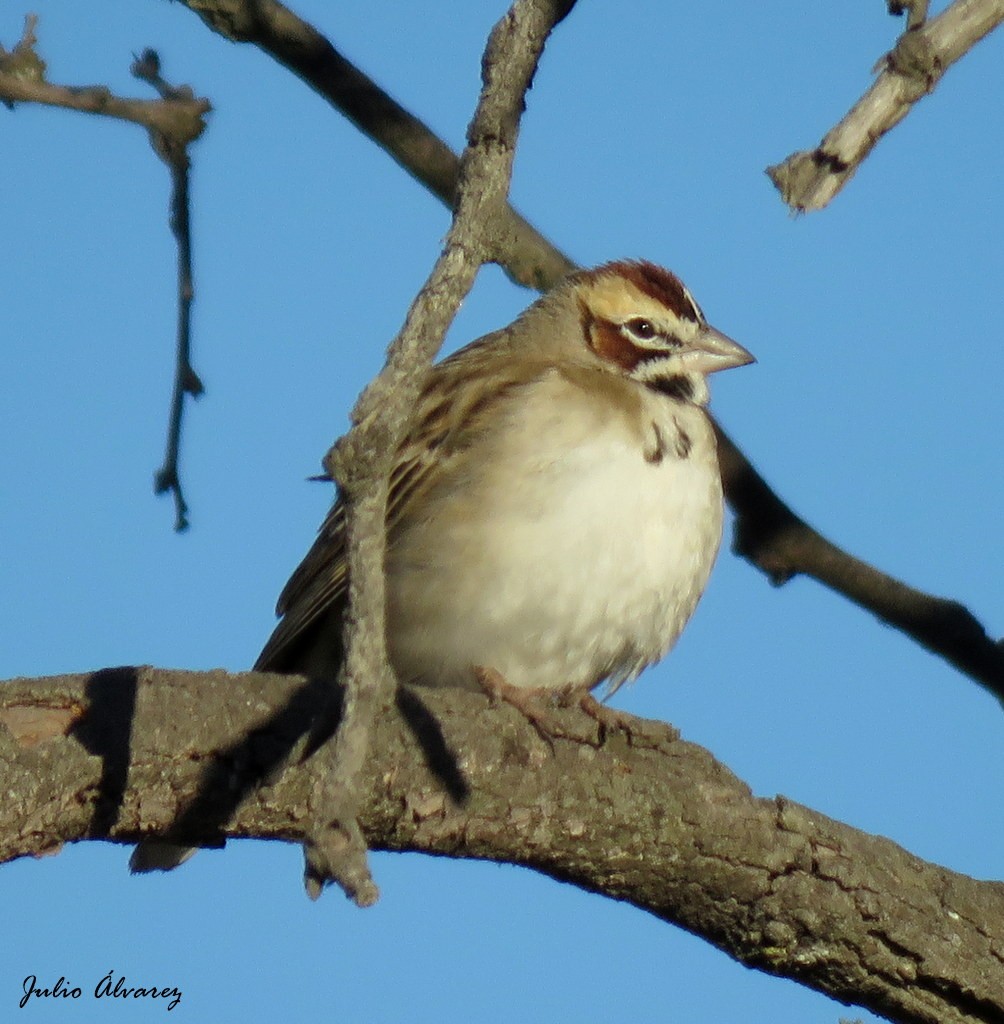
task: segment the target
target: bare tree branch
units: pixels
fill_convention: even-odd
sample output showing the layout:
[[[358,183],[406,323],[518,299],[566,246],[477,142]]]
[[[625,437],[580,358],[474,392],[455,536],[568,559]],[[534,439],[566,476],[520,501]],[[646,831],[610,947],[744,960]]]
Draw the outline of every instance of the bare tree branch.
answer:
[[[716,423],[720,459],[729,500],[736,515],[732,550],[757,566],[779,587],[798,574],[809,576],[876,615],[881,621],[901,631],[985,687],[1004,705],[1004,644],[990,638],[975,616],[960,603],[923,593],[883,573],[833,544],[801,519],[773,491]]]
[[[150,100],[117,97],[107,87],[98,85],[82,87],[56,85],[45,80],[45,64],[31,49],[35,41],[33,19],[26,30],[26,39],[30,38],[31,44],[25,48],[23,39],[9,54],[0,47],[0,100],[10,105],[19,102],[29,102],[106,116],[139,124],[185,146],[198,138],[205,128],[204,116],[212,109],[209,101],[189,94],[168,99]]]
[[[188,508],[183,495],[179,470],[179,458],[183,412],[186,395],[196,399],[205,390],[191,363],[191,308],[194,297],[190,216],[189,183],[190,161],[186,144],[173,137],[151,130],[150,137],[153,148],[171,171],[172,193],[170,204],[170,225],[176,240],[178,252],[178,314],[175,373],[171,401],[167,445],[164,462],[155,475],[154,492],[160,494],[170,491],[174,495],[176,511],[175,530],[180,532],[188,528]],[[189,87],[173,87],[161,76],[159,56],[148,48],[130,69],[135,77],[152,85],[166,101],[181,98],[191,93]]]
[[[155,475],[154,493],[172,492],[175,503],[175,529],[180,532],[189,526],[178,466],[185,395],[197,398],[204,388],[191,363],[191,304],[194,296],[189,208],[189,145],[202,134],[210,107],[208,100],[196,98],[190,86],[172,87],[161,77],[159,59],[153,50],[148,50],[132,64],[132,75],[153,85],[161,95],[161,100],[121,99],[104,86],[75,87],[57,86],[45,81],[45,64],[35,51],[37,18],[29,14],[22,39],[9,54],[0,45],[0,98],[13,108],[14,102],[32,102],[118,118],[146,126],[154,152],[169,166],[172,179],[170,224],[178,245],[178,318],[175,369],[164,462]]]
[[[325,464],[346,499],[347,547],[350,606],[342,680],[344,687],[343,719],[331,748],[331,772],[321,776],[310,801],[315,810],[315,827],[305,843],[307,890],[316,899],[327,880],[337,881],[360,905],[372,904],[379,895],[365,864],[365,843],[356,823],[357,786],[366,758],[369,735],[378,706],[389,703],[394,684],[384,645],[385,589],[383,575],[387,489],[395,451],[408,426],[428,368],[479,268],[503,247],[498,238],[500,212],[505,209],[524,97],[551,29],[571,10],[575,0],[518,0],[491,32],[483,59],[483,90],[468,133],[468,145],[461,161],[455,217],[440,258],[409,311],[403,329],[390,345],[386,366],[362,394],[353,411],[353,429],[330,451]]]
[[[989,639],[973,615],[957,603],[921,593],[844,552],[798,518],[774,492],[743,453],[719,428],[719,451],[727,500],[736,514],[735,549],[778,585],[797,573],[807,574],[903,631],[1004,700],[1004,649]],[[231,40],[251,42],[286,66],[327,99],[423,184],[448,204],[455,192],[459,161],[442,141],[341,56],[320,33],[275,0],[181,0],[215,30]],[[508,268],[513,279],[545,291],[576,266],[532,227],[523,232],[518,215],[510,210],[501,221],[495,260]],[[797,522],[797,557],[792,527]]]
[[[880,60],[881,73],[867,92],[813,150],[795,152],[782,163],[769,167],[766,171],[788,205],[798,211],[818,210],[827,205],[850,179],[881,137],[902,120],[917,101],[931,92],[947,69],[1004,20],[1004,0],[957,0],[946,11],[922,25],[912,8],[910,25],[891,52]]]
[[[338,52],[320,32],[276,0],[180,0],[214,30],[231,41],[253,43],[297,75],[351,121],[448,207],[454,206],[459,169],[459,157],[422,122],[406,110]],[[503,268],[517,284],[543,291],[574,268],[574,264],[508,205],[500,213],[500,226],[508,237]]]
[[[929,0],[887,0],[887,6],[890,14],[898,17],[907,12],[908,16],[907,29],[911,30],[919,27],[926,21],[929,5]]]
[[[970,1024],[1004,1020],[1004,884],[976,881],[916,858],[888,840],[858,831],[784,798],[761,799],[708,753],[650,722],[637,732],[652,739],[645,747],[632,746],[622,732],[600,741],[597,723],[576,709],[558,711],[565,735],[549,747],[519,713],[462,690],[403,691],[397,705],[379,709],[361,786],[360,826],[371,847],[511,862],[633,905],[697,934],[744,963],[908,1024]],[[198,845],[218,845],[229,837],[303,841],[310,833],[309,796],[329,768],[324,758],[301,756],[303,742],[326,704],[326,684],[263,674],[196,673],[126,668],[101,673],[0,683],[0,861],[51,852],[65,842],[98,838],[127,843],[166,832]],[[462,771],[452,751],[463,751]]]

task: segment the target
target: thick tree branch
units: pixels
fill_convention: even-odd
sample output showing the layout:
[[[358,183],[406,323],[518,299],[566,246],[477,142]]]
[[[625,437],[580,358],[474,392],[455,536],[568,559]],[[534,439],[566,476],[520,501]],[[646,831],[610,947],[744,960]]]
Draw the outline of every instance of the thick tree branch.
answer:
[[[788,206],[797,211],[817,210],[827,205],[850,179],[881,137],[897,125],[920,99],[932,92],[946,70],[1004,20],[1004,0],[957,0],[948,9],[925,24],[919,24],[912,7],[910,25],[891,52],[879,61],[881,72],[867,92],[813,150],[795,152],[784,161],[766,170]]]
[[[720,431],[720,456],[727,499],[736,514],[735,549],[777,584],[798,573],[809,575],[900,629],[1004,700],[1004,649],[990,639],[972,614],[955,602],[923,594],[845,553],[802,521],[782,502],[739,448]],[[181,0],[217,32],[234,41],[251,42],[291,70],[324,97],[444,202],[450,203],[456,189],[459,160],[439,138],[338,53],[324,36],[275,0]],[[545,291],[576,266],[546,239],[508,208],[501,220],[494,257],[519,282]],[[796,549],[792,524],[798,524]]]
[[[394,684],[384,644],[385,593],[383,571],[388,480],[397,447],[408,426],[428,368],[480,266],[505,247],[498,239],[500,213],[505,209],[524,97],[551,29],[571,10],[575,0],[518,0],[491,32],[483,59],[483,87],[461,163],[454,220],[440,258],[409,311],[403,329],[390,345],[386,366],[362,394],[353,411],[353,429],[330,451],[325,465],[346,499],[347,551],[350,599],[343,680],[345,693],[342,722],[331,747],[331,771],[320,780],[312,798],[316,825],[305,844],[307,892],[316,897],[328,880],[338,881],[361,905],[372,903],[379,895],[365,865],[365,844],[356,822],[357,786],[365,762],[370,728],[378,707],[388,702]]]
[[[902,1022],[956,1024],[1004,1020],[1004,885],[970,879],[918,859],[886,839],[865,834],[780,797],[760,799],[706,751],[646,725],[647,747],[632,747],[621,732],[600,743],[595,722],[575,709],[560,711],[569,737],[545,744],[521,714],[463,690],[411,692],[377,714],[372,752],[364,768],[360,822],[371,847],[511,862],[634,905],[700,935],[738,960]],[[302,758],[303,743],[325,708],[325,686],[290,677],[127,669],[0,684],[0,861],[50,852],[64,842],[101,838],[129,844],[155,833],[211,846],[230,836],[302,841],[309,834],[309,796],[328,767],[323,758]]]

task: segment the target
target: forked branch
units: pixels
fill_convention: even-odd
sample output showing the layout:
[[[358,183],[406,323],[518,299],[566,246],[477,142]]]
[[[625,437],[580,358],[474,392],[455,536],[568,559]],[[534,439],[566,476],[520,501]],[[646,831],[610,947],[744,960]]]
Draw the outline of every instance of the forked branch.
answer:
[[[205,115],[212,109],[208,100],[196,97],[190,86],[172,87],[161,76],[158,55],[149,49],[131,65],[133,76],[154,86],[162,97],[156,101],[117,97],[105,86],[72,87],[56,85],[45,80],[46,66],[36,50],[36,16],[27,16],[22,38],[10,53],[0,46],[0,99],[13,109],[14,103],[32,103],[97,114],[146,126],[152,147],[169,168],[172,181],[169,222],[178,247],[178,310],[175,369],[164,462],[155,475],[154,493],[172,493],[175,503],[175,530],[182,531],[188,527],[187,508],[180,481],[179,462],[183,410],[186,397],[197,397],[204,388],[191,363],[191,306],[194,294],[189,207],[189,147],[205,130]]]
[[[454,220],[442,254],[408,312],[403,329],[390,345],[386,366],[362,394],[353,411],[353,429],[334,446],[325,464],[346,500],[347,554],[350,599],[342,680],[344,691],[342,720],[330,749],[330,771],[319,777],[311,798],[314,824],[305,841],[307,891],[316,898],[327,881],[335,881],[362,906],[373,902],[379,895],[366,867],[366,845],[358,826],[359,784],[377,708],[389,703],[395,687],[384,644],[384,529],[389,475],[397,445],[407,430],[426,372],[481,264],[494,258],[504,244],[499,235],[500,212],[505,209],[524,98],[549,33],[573,6],[575,0],[518,0],[491,32],[482,63],[483,87],[460,164]]]
[[[726,495],[736,516],[735,549],[777,584],[799,573],[808,575],[865,608],[979,682],[1004,702],[1004,649],[989,637],[974,616],[958,603],[924,594],[847,554],[797,517],[779,498],[740,449],[720,431],[720,456]],[[322,33],[274,0],[181,0],[215,30],[231,40],[252,43],[294,72],[448,205],[455,194],[460,161],[440,139],[340,55]],[[544,291],[576,267],[570,260],[507,205],[492,256],[519,282]],[[960,0],[977,25],[985,25],[993,12],[1004,9],[1004,0]],[[954,46],[960,48],[966,33],[958,32]],[[792,523],[797,523],[797,547],[793,542]],[[958,19],[959,2],[949,9]],[[935,32],[947,30],[944,22]]]

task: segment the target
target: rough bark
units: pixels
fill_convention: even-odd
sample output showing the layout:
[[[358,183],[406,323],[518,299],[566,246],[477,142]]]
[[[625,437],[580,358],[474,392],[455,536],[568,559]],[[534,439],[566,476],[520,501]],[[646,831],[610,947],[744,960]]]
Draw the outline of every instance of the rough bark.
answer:
[[[972,880],[914,857],[887,839],[865,834],[780,797],[760,798],[702,748],[678,739],[668,726],[639,722],[633,741],[620,731],[603,739],[595,722],[576,709],[554,712],[564,735],[548,746],[516,711],[471,693],[443,690],[404,694],[376,717],[371,758],[364,768],[360,822],[370,847],[512,862],[636,906],[702,936],[742,962],[903,1022],[1004,1021],[1004,884]],[[233,836],[302,841],[321,759],[304,756],[333,726],[323,720],[325,685],[291,677],[122,668],[86,675],[10,681],[0,688],[0,859],[50,852],[62,843],[91,838],[131,843],[150,834],[211,846]]]

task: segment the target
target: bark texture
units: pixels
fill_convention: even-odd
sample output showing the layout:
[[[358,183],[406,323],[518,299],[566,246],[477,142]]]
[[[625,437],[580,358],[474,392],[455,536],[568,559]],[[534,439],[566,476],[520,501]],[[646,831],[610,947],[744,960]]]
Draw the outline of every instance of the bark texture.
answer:
[[[380,709],[363,778],[360,823],[370,847],[510,862],[629,903],[702,936],[738,960],[894,1019],[926,1023],[1004,1021],[1004,884],[976,881],[918,859],[887,839],[863,833],[781,797],[760,798],[704,749],[680,740],[667,725],[639,721],[635,733],[601,736],[596,722],[575,708],[554,712],[560,736],[548,745],[518,713],[471,692],[403,690],[394,706]],[[325,720],[325,684],[292,677],[123,668],[82,675],[11,681],[0,690],[0,859],[50,852],[62,843],[90,838],[129,842],[153,835],[204,845],[218,845],[229,837],[303,840],[324,759],[309,756],[336,724]]]

